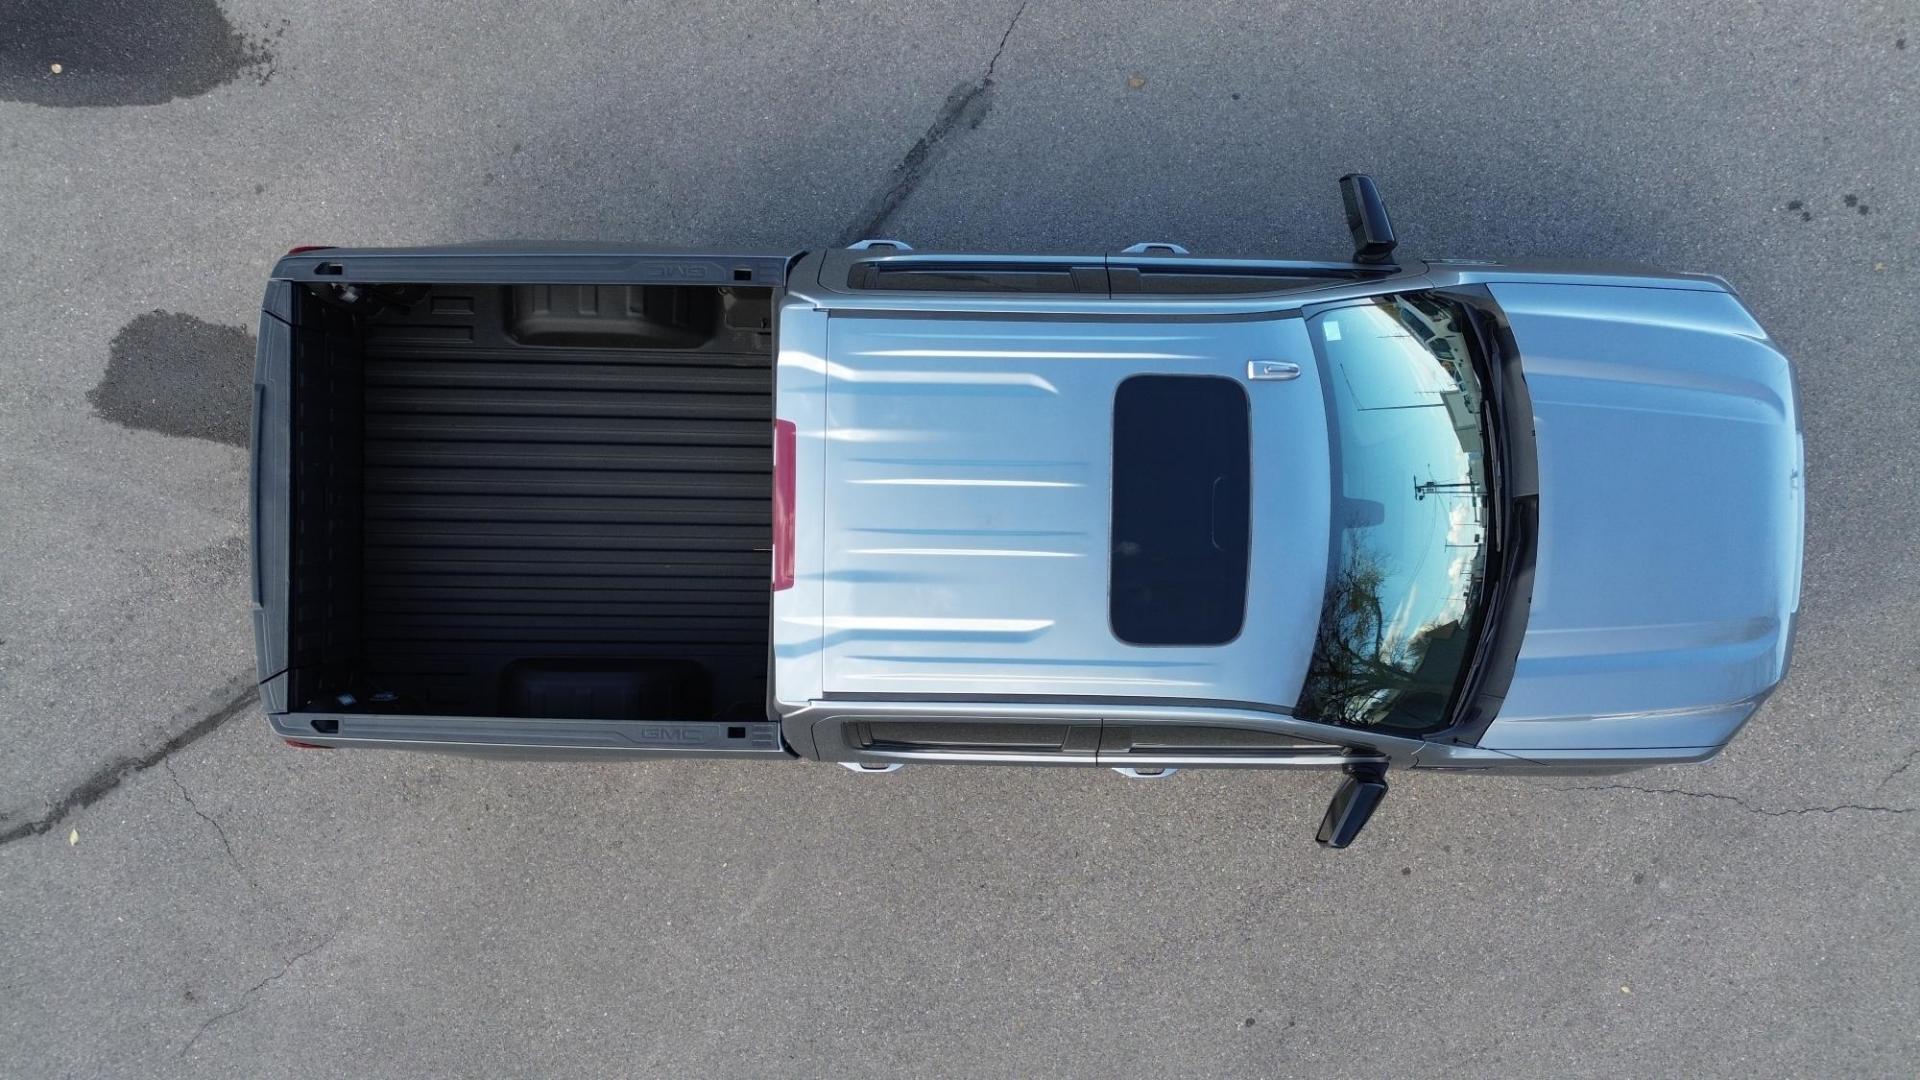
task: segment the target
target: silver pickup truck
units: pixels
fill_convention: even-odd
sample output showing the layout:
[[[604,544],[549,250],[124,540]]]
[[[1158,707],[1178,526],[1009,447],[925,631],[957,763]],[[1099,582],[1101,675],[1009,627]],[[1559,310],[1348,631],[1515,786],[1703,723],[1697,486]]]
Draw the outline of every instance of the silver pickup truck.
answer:
[[[1343,777],[1318,838],[1345,847],[1384,795],[1386,768],[1593,772],[1708,759],[1728,742],[1786,673],[1798,601],[1803,529],[1802,447],[1791,367],[1723,280],[1615,266],[1396,260],[1391,227],[1370,179],[1341,180],[1354,257],[1334,263],[1203,257],[1157,242],[1084,257],[925,253],[888,239],[806,254],[671,253],[610,246],[294,250],[274,267],[260,327],[253,447],[254,619],[262,700],[275,732],[296,746],[407,748],[514,756],[807,758],[880,774],[921,762],[1101,766],[1138,778],[1194,767],[1333,769]]]

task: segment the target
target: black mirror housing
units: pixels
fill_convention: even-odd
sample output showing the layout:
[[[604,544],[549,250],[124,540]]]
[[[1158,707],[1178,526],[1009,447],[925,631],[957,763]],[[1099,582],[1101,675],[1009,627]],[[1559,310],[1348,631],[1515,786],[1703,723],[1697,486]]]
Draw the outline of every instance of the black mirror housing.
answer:
[[[1397,243],[1384,203],[1372,178],[1364,174],[1354,173],[1342,176],[1339,181],[1344,205],[1347,225],[1355,247],[1352,261],[1359,264],[1376,265],[1390,264]]]
[[[1377,763],[1347,765],[1347,774],[1331,800],[1315,838],[1320,845],[1334,849],[1345,849],[1356,839],[1386,795],[1388,788],[1385,778],[1385,769]]]

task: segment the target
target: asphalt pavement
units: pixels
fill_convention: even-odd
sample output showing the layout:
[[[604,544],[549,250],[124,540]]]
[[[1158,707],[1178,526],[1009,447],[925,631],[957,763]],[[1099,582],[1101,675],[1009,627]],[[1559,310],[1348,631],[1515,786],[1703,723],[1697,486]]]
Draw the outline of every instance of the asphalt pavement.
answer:
[[[1909,3],[1484,4],[960,3],[309,4],[0,0],[0,768],[0,1074],[11,1076],[1912,1076],[1920,1066],[1920,543],[1920,120],[1920,10]],[[1724,274],[1800,368],[1808,456],[1809,532],[1800,637],[1790,682],[1715,763],[1587,781],[1403,775],[1365,837],[1344,854],[1311,844],[1326,777],[1244,772],[1130,782],[1108,772],[921,768],[867,778],[824,764],[523,765],[380,753],[294,751],[271,738],[251,696],[244,427],[249,357],[265,271],[287,247],[559,238],[799,250],[881,230],[924,247],[1101,251],[1148,239],[1219,253],[1328,258],[1345,253],[1335,177],[1356,169],[1376,176],[1412,255],[1605,257]]]

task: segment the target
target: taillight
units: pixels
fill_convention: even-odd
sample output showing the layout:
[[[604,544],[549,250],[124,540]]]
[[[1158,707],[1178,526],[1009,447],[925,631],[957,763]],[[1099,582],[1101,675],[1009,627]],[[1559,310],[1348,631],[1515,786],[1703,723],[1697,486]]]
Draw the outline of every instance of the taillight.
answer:
[[[299,245],[290,249],[286,254],[290,256],[313,251],[330,250],[335,246],[331,245]]]
[[[791,587],[795,583],[794,558],[796,467],[796,426],[792,421],[774,420],[774,462],[772,508],[773,524],[771,589],[777,591]]]
[[[328,750],[333,749],[333,747],[320,744],[315,744],[301,741],[290,738],[283,739],[287,746],[298,749],[321,750]]]

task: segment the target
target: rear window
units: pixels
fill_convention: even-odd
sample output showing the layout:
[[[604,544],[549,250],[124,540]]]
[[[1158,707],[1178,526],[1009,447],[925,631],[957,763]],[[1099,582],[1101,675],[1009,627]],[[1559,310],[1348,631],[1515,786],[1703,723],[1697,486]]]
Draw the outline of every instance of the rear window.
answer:
[[[1110,598],[1111,626],[1118,639],[1136,645],[1219,645],[1237,638],[1244,619],[1249,543],[1250,452],[1249,402],[1240,383],[1220,377],[1152,375],[1131,377],[1120,384],[1115,399]]]

